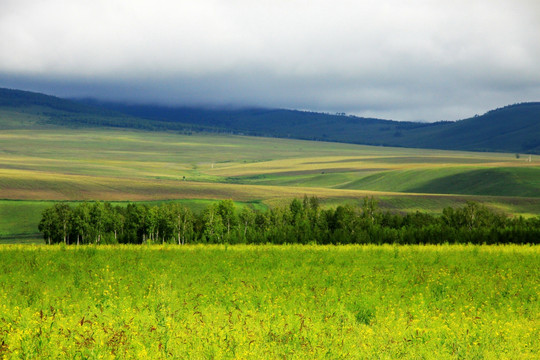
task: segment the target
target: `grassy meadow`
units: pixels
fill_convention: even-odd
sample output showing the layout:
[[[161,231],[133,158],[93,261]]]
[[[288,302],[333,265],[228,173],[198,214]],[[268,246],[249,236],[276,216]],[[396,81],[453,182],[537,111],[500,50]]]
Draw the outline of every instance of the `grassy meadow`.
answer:
[[[539,248],[529,246],[234,246],[117,246],[83,247],[6,245],[0,248],[0,358],[142,359],[146,358],[247,359],[428,359],[535,359],[539,354],[540,320],[540,294]]]
[[[38,128],[39,118],[26,119],[15,113],[8,116],[0,135],[0,244],[0,311],[0,358],[142,359],[147,358],[241,359],[397,359],[534,359],[539,352],[540,294],[539,249],[535,246],[290,246],[215,246],[59,246],[7,245],[11,243],[43,243],[36,231],[42,211],[60,200],[74,205],[86,200],[100,200],[123,206],[132,201],[153,205],[171,201],[182,203],[196,212],[221,199],[233,199],[236,205],[260,209],[288,203],[291,199],[317,195],[323,207],[351,203],[360,204],[365,196],[375,196],[382,210],[438,213],[444,208],[476,200],[493,209],[524,217],[540,215],[540,158],[500,153],[483,153],[380,147],[283,139],[203,134],[191,135],[111,129]],[[26,129],[17,129],[19,121],[35,121]]]
[[[202,134],[194,135],[126,130],[96,129],[59,129],[4,129],[0,134],[0,242],[10,237],[29,236],[37,233],[37,222],[42,210],[53,201],[103,200],[120,202],[183,201],[197,209],[198,204],[221,199],[232,199],[239,202],[272,206],[295,197],[318,196],[326,206],[358,201],[365,196],[376,196],[383,208],[394,211],[416,211],[440,212],[444,207],[462,205],[468,200],[475,200],[510,214],[533,216],[540,214],[540,156],[516,158],[515,154],[466,152],[380,147],[284,139]]]

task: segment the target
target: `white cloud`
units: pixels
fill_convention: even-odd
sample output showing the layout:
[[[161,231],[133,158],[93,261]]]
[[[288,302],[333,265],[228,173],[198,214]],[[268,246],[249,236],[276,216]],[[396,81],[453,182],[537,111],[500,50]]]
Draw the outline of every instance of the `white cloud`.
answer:
[[[0,74],[6,79],[25,79],[26,84],[48,83],[52,92],[63,95],[109,96],[126,99],[184,103],[210,103],[288,107],[353,113],[402,119],[450,119],[472,115],[464,111],[478,112],[517,101],[538,100],[540,93],[540,2],[533,0],[439,0],[384,1],[226,0],[172,1],[118,0],[3,0],[0,4]]]

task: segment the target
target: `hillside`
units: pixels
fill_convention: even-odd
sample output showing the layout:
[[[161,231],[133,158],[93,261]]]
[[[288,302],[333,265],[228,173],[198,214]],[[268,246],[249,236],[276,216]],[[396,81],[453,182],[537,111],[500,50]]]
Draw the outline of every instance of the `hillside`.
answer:
[[[491,111],[483,115],[455,122],[417,123],[386,120],[281,109],[256,109],[224,110],[193,108],[172,108],[160,106],[128,105],[113,103],[97,103],[110,109],[135,116],[155,120],[203,125],[210,127],[226,129],[233,132],[261,136],[287,137],[300,139],[330,141],[372,145],[459,150],[528,153],[540,154],[540,103],[526,103],[514,105]]]
[[[513,105],[490,111],[483,115],[454,122],[421,123],[374,119],[351,116],[280,109],[216,109],[160,106],[152,105],[131,105],[84,100],[68,100],[36,93],[17,90],[0,89],[0,128],[9,128],[43,126],[82,127],[117,127],[152,130],[184,132],[205,131],[276,137],[388,146],[458,150],[508,152],[540,154],[540,102]]]
[[[173,122],[140,118],[104,107],[60,98],[39,93],[10,89],[0,88],[0,129],[38,128],[63,127],[71,128],[92,127],[104,127],[127,128],[156,131],[216,131],[203,126],[182,123],[177,121]]]
[[[459,150],[490,151],[504,151],[520,153],[540,153],[540,102],[511,105],[490,111],[483,115],[439,126],[432,132],[424,131],[427,129],[418,129],[414,132],[414,136],[409,136],[405,132],[400,145],[407,146]]]

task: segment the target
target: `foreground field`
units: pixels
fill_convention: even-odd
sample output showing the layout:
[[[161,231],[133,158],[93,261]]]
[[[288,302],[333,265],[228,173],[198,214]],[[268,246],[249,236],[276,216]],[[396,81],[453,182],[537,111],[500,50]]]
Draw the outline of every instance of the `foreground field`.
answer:
[[[3,246],[0,250],[0,358],[202,358],[215,359],[228,358],[347,359],[352,358],[535,359],[540,350],[537,340],[540,336],[540,276],[538,247],[520,246],[347,246],[340,247],[308,246],[271,246],[103,247],[51,247]]]

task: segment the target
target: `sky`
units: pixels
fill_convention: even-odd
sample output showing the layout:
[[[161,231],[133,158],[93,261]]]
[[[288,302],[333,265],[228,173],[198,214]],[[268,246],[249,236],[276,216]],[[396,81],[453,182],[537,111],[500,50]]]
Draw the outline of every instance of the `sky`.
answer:
[[[273,107],[348,114],[398,120],[431,121],[462,119],[513,103],[540,100],[540,0],[532,0],[175,0],[0,0],[0,86],[42,92],[63,97],[90,97],[104,100],[175,105],[246,107]]]

